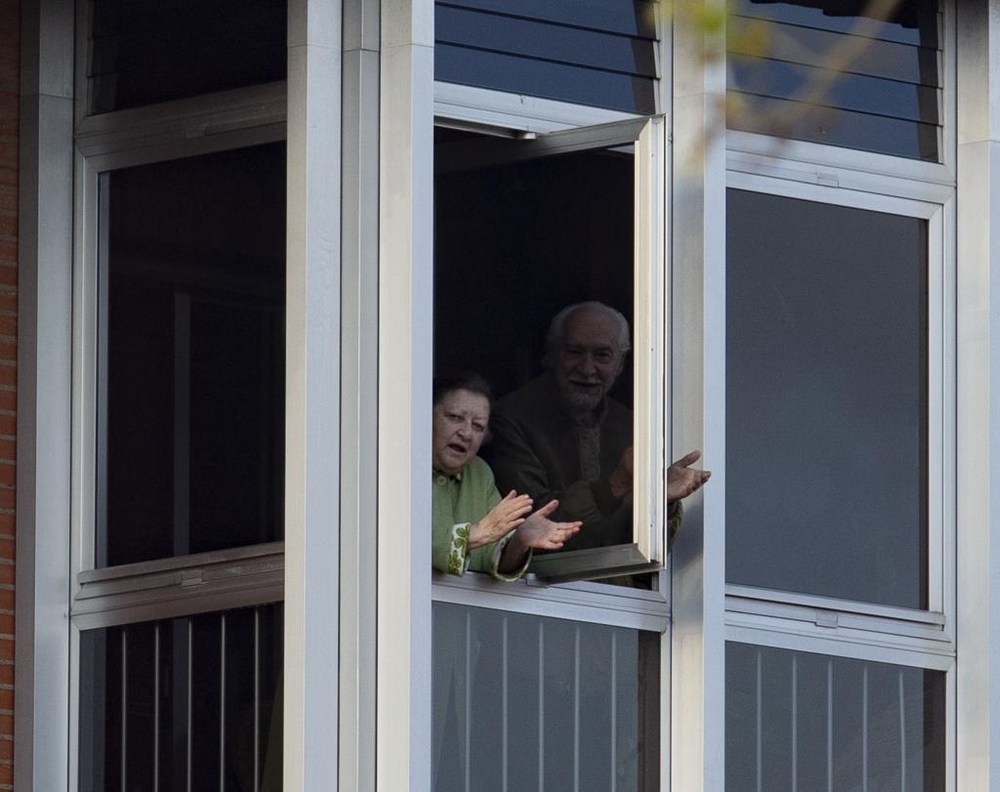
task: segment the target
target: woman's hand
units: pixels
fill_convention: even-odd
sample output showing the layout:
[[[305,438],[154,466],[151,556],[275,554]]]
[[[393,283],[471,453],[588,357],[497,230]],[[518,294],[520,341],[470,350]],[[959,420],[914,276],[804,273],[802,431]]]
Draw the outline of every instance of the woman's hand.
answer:
[[[553,522],[548,517],[558,506],[558,500],[553,500],[529,516],[517,529],[512,540],[520,543],[523,547],[550,550],[556,550],[562,548],[564,543],[580,529],[582,522],[578,521],[568,522]]]
[[[469,537],[467,546],[469,550],[486,545],[500,539],[512,530],[522,525],[525,521],[524,517],[530,512],[533,504],[532,500],[527,494],[518,495],[513,489],[481,519],[470,527]]]

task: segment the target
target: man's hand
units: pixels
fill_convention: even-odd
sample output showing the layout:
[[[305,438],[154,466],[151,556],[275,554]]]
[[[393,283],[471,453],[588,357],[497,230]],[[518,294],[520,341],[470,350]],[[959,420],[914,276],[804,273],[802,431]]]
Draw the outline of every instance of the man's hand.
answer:
[[[524,516],[530,512],[534,501],[526,494],[518,495],[512,490],[482,518],[470,527],[469,536],[467,546],[470,550],[493,542],[501,538],[524,522]]]
[[[630,445],[622,454],[617,467],[611,474],[608,479],[609,486],[614,497],[619,498],[623,498],[632,491],[633,483],[633,449]]]
[[[676,461],[667,469],[666,479],[667,489],[667,498],[668,502],[680,500],[690,495],[699,489],[712,476],[710,471],[695,469],[689,467],[701,457],[701,451],[695,450]]]
[[[532,514],[520,525],[514,535],[513,539],[525,547],[550,550],[556,550],[562,548],[564,543],[579,530],[582,524],[580,521],[564,522],[553,522],[547,518],[558,506],[558,500],[553,500]]]

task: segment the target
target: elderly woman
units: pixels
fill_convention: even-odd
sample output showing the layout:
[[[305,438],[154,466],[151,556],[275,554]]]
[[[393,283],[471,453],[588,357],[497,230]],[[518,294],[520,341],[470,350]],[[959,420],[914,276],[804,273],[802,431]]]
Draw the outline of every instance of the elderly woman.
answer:
[[[553,522],[547,518],[558,506],[558,501],[551,501],[532,513],[532,498],[512,491],[502,498],[497,490],[491,469],[477,454],[487,434],[492,398],[488,383],[480,375],[468,373],[459,376],[435,379],[433,396],[433,566],[440,571],[460,575],[469,569],[491,573],[497,579],[513,580],[523,575],[530,560],[532,548],[557,549],[580,528],[581,522]]]

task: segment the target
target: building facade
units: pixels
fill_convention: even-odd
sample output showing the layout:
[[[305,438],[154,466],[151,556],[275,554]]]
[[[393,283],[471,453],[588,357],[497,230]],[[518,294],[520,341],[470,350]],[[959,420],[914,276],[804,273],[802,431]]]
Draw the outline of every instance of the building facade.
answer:
[[[0,783],[27,789],[593,789],[597,790],[1000,789],[999,582],[992,559],[1000,416],[992,364],[998,362],[1000,245],[992,237],[1000,194],[1000,3],[990,0],[905,0],[882,8],[814,0],[713,3],[376,0],[200,3],[0,3],[0,571],[0,702]],[[633,545],[651,571],[618,586],[606,553],[558,583],[538,571],[514,583],[431,572],[431,380],[435,369],[478,368],[504,394],[539,373],[547,320],[563,305],[595,298],[617,307],[632,323],[632,353],[615,395],[634,412]],[[682,530],[667,552],[664,465],[692,447],[702,450],[712,481],[687,503]]]

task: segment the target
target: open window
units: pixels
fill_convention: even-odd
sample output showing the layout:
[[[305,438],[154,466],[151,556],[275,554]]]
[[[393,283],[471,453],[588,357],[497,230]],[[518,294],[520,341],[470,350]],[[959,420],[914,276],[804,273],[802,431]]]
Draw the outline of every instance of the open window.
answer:
[[[435,367],[438,372],[473,369],[486,376],[500,400],[545,373],[546,335],[551,318],[567,305],[597,300],[621,312],[631,325],[631,348],[608,396],[629,411],[635,475],[631,494],[625,497],[628,519],[617,541],[536,555],[528,572],[544,582],[613,577],[661,569],[666,556],[665,447],[666,312],[665,243],[665,118],[655,116],[535,135],[505,136],[476,129],[438,126],[435,141]],[[493,465],[489,441],[481,452]],[[501,491],[510,489],[498,474]]]

